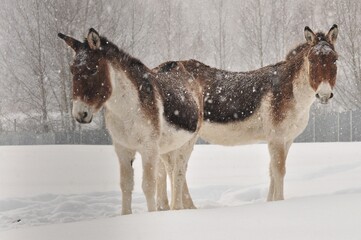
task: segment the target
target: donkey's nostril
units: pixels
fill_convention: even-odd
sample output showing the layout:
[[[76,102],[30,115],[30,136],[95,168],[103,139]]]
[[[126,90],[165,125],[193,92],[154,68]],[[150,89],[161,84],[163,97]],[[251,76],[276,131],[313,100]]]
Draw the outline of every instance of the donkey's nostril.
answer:
[[[330,99],[333,98],[334,94],[332,93],[331,92]]]
[[[317,96],[315,97],[319,99],[320,97],[318,93],[314,96]]]
[[[88,115],[88,113],[87,112],[83,112],[82,117],[83,119],[87,117]]]

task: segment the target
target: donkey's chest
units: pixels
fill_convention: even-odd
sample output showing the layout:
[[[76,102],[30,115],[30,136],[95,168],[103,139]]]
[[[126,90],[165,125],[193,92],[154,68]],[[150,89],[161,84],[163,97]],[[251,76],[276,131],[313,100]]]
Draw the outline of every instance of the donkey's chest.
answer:
[[[141,110],[132,109],[129,111],[125,111],[120,115],[115,114],[110,111],[106,111],[106,126],[112,137],[113,142],[115,142],[123,146],[140,152],[143,148],[153,144],[157,144],[159,148],[160,153],[165,153],[181,147],[186,142],[190,140],[195,134],[185,130],[173,127],[175,126],[168,123],[163,113],[159,114],[158,118],[159,126],[154,126],[152,120],[147,118]]]
[[[287,114],[286,118],[277,126],[273,127],[271,133],[272,137],[276,137],[280,136],[285,139],[292,140],[298,136],[300,134],[301,134],[306,127],[308,123],[309,117],[309,108],[304,109],[304,108],[299,109],[296,105],[295,108],[289,111]]]
[[[147,121],[143,119],[136,116],[136,112],[128,112],[121,117],[110,112],[106,112],[106,126],[112,137],[113,142],[116,142],[130,149],[136,150],[140,148],[145,141],[149,141],[150,138],[154,135],[154,129],[151,125],[151,121]],[[148,137],[149,139],[145,139]]]

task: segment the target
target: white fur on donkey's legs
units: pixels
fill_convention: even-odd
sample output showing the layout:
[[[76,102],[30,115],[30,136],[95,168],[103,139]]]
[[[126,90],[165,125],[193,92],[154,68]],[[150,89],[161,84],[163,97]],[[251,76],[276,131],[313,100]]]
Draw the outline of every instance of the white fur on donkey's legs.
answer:
[[[167,180],[163,177],[165,168],[171,182],[171,190],[172,196],[171,205],[171,209],[194,209],[196,208],[193,203],[186,181],[186,172],[189,158],[193,149],[193,147],[197,139],[196,136],[180,148],[171,152],[162,155],[162,160],[159,165],[157,179],[160,183],[157,183],[157,197],[158,211],[162,205],[168,207],[169,209],[166,185],[167,184],[162,182]]]
[[[186,173],[189,159],[191,154],[193,150],[194,145],[197,140],[197,135],[189,141],[180,148],[174,151],[170,154],[171,158],[171,165],[173,165],[172,173],[171,178],[173,181],[171,208],[172,209],[182,209],[186,208],[188,209],[192,209],[196,208],[194,205],[190,195],[186,180]]]
[[[288,152],[292,141],[287,142],[279,141],[270,141],[268,144],[269,152],[271,157],[270,168],[270,178],[271,178],[268,196],[267,200],[270,201],[284,200],[284,179],[286,171],[285,165]]]
[[[173,172],[175,165],[175,163],[177,160],[173,154],[172,156],[172,152],[170,153],[164,154],[161,156],[162,162],[161,160],[161,165],[164,169],[166,171],[166,175],[167,175],[170,182],[171,191],[172,195],[174,191],[173,178]],[[163,194],[161,193],[167,192],[166,186],[167,186],[166,182],[163,184],[158,186],[162,187],[159,192],[160,196],[158,196],[161,202],[166,203],[169,205],[164,206],[169,209],[168,210],[172,208],[170,208],[167,194]],[[167,181],[167,176],[166,178],[158,179],[163,181]]]
[[[177,154],[179,154],[178,150],[162,155],[162,162],[171,183],[171,205],[170,209],[175,210],[183,209],[183,191],[185,180],[185,174],[186,168],[184,165],[184,159]],[[163,202],[168,202],[167,196],[166,194],[160,194],[165,191],[166,191],[166,184],[161,184],[157,185],[164,189],[157,189],[157,193],[162,195],[157,197]],[[160,179],[158,175],[158,180],[165,180],[164,178]]]
[[[178,161],[181,159],[177,159],[177,161],[174,165],[174,167],[172,175],[172,186],[173,184],[172,191],[171,208],[172,210],[176,210],[183,209],[183,186],[185,182],[186,167],[186,163],[183,161]]]
[[[163,162],[164,155],[158,160],[157,173],[156,197],[157,201],[157,210],[160,211],[170,210],[167,194],[167,174],[164,163]]]
[[[156,211],[156,204],[155,200],[156,188],[156,183],[157,161],[159,161],[160,156],[157,147],[153,146],[145,149],[150,149],[153,151],[148,151],[144,153],[141,153],[142,158],[143,170],[143,180],[142,185],[143,191],[145,195],[149,212],[154,211]]]
[[[196,207],[193,202],[190,194],[189,191],[186,180],[183,185],[183,205],[184,209],[196,209]]]
[[[194,138],[193,138],[188,142],[184,145],[182,146],[181,151],[182,151],[180,155],[184,157],[186,172],[188,167],[188,162],[192,152],[195,144],[198,138],[196,135]],[[183,203],[183,207],[186,209],[196,209],[196,207],[193,202],[188,188],[186,177],[186,174],[185,176],[185,180],[184,180],[182,197]]]
[[[132,213],[131,206],[132,197],[132,193],[134,185],[134,174],[132,166],[132,161],[134,160],[135,152],[135,151],[127,149],[119,145],[115,144],[115,150],[117,154],[120,166],[120,185],[122,193],[122,210],[121,214],[123,215],[130,214]]]

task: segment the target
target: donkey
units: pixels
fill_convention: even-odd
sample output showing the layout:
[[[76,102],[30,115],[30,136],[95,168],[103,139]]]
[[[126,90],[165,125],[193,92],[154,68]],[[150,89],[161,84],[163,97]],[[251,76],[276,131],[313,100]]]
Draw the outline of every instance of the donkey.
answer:
[[[320,103],[325,104],[333,97],[333,90],[336,81],[337,67],[336,63],[338,56],[334,47],[338,33],[338,25],[333,25],[327,34],[320,32],[315,34],[307,25],[304,30],[306,41],[289,52],[284,61],[249,72],[231,72],[210,67],[198,61],[194,60],[164,63],[155,69],[156,72],[173,72],[175,67],[180,64],[199,81],[203,89],[204,113],[204,122],[200,131],[200,137],[211,143],[230,146],[263,142],[267,142],[270,156],[270,183],[267,201],[284,200],[284,179],[286,171],[286,158],[290,147],[294,140],[307,126],[310,108],[315,99],[319,99]]]
[[[92,27],[83,43],[61,33],[57,34],[75,51],[75,58],[70,68],[73,75],[73,106],[72,115],[80,123],[90,123],[94,114],[98,112],[104,106],[106,110],[105,114],[106,126],[112,138],[114,147],[120,163],[120,185],[122,193],[122,214],[132,214],[131,203],[134,180],[132,164],[136,151],[142,156],[143,178],[142,186],[147,202],[148,211],[156,211],[155,194],[156,175],[157,163],[163,154],[170,156],[178,156],[177,159],[185,159],[173,164],[175,171],[172,184],[175,197],[172,201],[172,209],[179,209],[183,207],[182,200],[182,192],[188,158],[181,158],[183,150],[189,148],[188,144],[195,141],[202,121],[202,108],[201,88],[188,72],[184,70],[176,73],[155,73],[148,68],[139,60],[121,50],[106,38],[100,35]]]

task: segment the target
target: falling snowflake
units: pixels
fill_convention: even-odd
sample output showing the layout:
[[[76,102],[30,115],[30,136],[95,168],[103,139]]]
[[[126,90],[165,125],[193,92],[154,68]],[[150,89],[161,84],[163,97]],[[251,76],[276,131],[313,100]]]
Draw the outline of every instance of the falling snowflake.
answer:
[[[225,102],[227,98],[224,96],[220,96],[220,100],[221,102]]]

